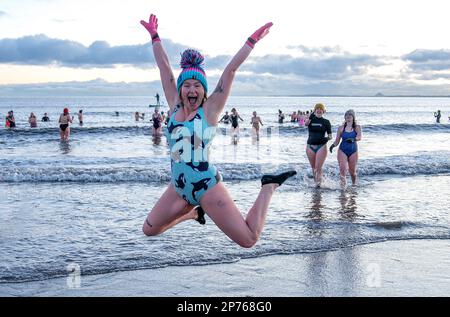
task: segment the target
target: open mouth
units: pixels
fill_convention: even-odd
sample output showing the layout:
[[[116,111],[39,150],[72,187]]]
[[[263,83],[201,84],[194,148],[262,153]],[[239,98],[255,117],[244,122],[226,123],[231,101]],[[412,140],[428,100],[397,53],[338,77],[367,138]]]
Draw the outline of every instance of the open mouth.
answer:
[[[189,97],[188,96],[188,101],[191,106],[194,106],[196,103],[198,98],[196,97],[191,97],[193,96]]]

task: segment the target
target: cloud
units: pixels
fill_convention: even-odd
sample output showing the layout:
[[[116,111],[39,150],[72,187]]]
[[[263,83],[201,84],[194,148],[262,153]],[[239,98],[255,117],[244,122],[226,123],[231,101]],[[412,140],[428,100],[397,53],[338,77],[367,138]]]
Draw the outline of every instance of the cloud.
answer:
[[[0,95],[5,96],[91,96],[144,96],[146,95],[153,96],[155,91],[163,91],[159,81],[150,82],[130,83],[119,82],[117,83],[111,83],[101,79],[96,79],[91,81],[79,82],[77,81],[58,83],[25,84],[11,85],[0,85]]]
[[[241,67],[233,85],[233,94],[244,95],[303,95],[307,94],[334,95],[373,95],[380,91],[386,95],[450,95],[450,86],[445,84],[450,78],[450,50],[417,50],[402,56],[379,56],[364,54],[352,54],[339,47],[307,47],[300,45],[288,48],[301,52],[300,56],[292,56],[288,53],[249,57]],[[88,46],[74,41],[48,38],[45,34],[12,39],[0,39],[0,63],[27,65],[52,65],[76,68],[113,68],[117,65],[128,65],[138,68],[156,67],[150,43],[145,44],[113,46],[104,41],[97,41]],[[161,90],[159,81],[147,83],[110,83],[103,80],[86,82],[51,83],[36,85],[0,85],[0,95],[133,95],[145,95]],[[216,56],[205,56],[205,67],[210,85],[214,87],[218,80],[221,72],[232,58],[229,54]],[[163,38],[164,47],[174,70],[179,70],[180,53],[189,47]],[[427,85],[419,85],[420,81],[427,81]]]
[[[111,46],[106,41],[96,41],[89,46],[73,41],[49,38],[44,34],[39,35],[22,37],[17,39],[0,39],[0,63],[35,65],[53,65],[77,68],[112,67],[118,64],[130,65],[141,68],[156,65],[151,48],[151,44]],[[305,53],[303,57],[293,57],[289,55],[270,55],[262,57],[250,58],[242,69],[259,74],[265,73],[278,74],[294,74],[305,78],[324,79],[340,79],[357,74],[364,73],[369,66],[375,67],[383,64],[381,58],[367,55],[354,55],[344,52],[338,47],[330,47],[310,48],[303,46],[291,46]],[[164,47],[174,68],[179,69],[180,53],[188,47],[164,38]],[[211,57],[206,56],[205,63],[206,70],[223,69],[233,56],[223,55]]]
[[[336,46],[312,47],[307,47],[303,45],[291,45],[287,47],[288,49],[297,50],[305,54],[306,55],[320,55],[335,54],[339,54],[343,52],[342,48],[340,46]]]
[[[16,39],[4,39],[0,40],[0,63],[20,64],[31,65],[54,65],[78,68],[109,67],[113,67],[118,64],[132,65],[138,67],[146,67],[150,64],[155,63],[151,49],[151,44],[111,46],[106,42],[102,41],[96,41],[87,47],[80,43],[68,40],[53,39],[41,34],[42,35],[27,36]],[[179,59],[179,52],[185,49],[185,47],[166,39],[164,44],[169,58],[175,59]]]
[[[409,62],[409,68],[415,71],[435,71],[450,70],[450,50],[431,50],[419,49],[407,54],[402,56],[402,59]]]
[[[76,22],[79,20],[75,19],[51,19],[52,22],[59,23],[67,23]]]
[[[381,58],[375,56],[344,54],[328,57],[293,57],[289,55],[269,55],[262,57],[255,58],[255,63],[247,64],[242,69],[261,74],[263,73],[278,74],[291,74],[306,78],[319,79],[329,79],[336,80],[360,74],[365,73],[368,67],[373,67],[382,66],[386,64]]]
[[[10,16],[4,11],[0,10],[0,19],[5,17]]]

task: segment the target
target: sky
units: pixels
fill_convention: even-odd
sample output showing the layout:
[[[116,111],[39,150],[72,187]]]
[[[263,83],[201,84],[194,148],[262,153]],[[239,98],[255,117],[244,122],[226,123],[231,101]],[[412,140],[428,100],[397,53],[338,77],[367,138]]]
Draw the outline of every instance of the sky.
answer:
[[[450,30],[449,4],[442,0],[379,1],[333,0],[298,1],[236,0],[221,1],[211,0],[184,1],[176,0],[75,0],[0,0],[0,96],[33,95],[123,94],[136,95],[154,95],[161,87],[147,32],[138,21],[148,18],[152,12],[160,19],[158,32],[171,61],[174,72],[178,76],[180,52],[188,48],[199,49],[205,56],[205,68],[210,86],[214,86],[227,63],[256,29],[270,21],[274,24],[269,34],[258,43],[236,77],[232,93],[238,95],[373,95],[380,92],[386,95],[450,95],[450,45],[446,31]]]

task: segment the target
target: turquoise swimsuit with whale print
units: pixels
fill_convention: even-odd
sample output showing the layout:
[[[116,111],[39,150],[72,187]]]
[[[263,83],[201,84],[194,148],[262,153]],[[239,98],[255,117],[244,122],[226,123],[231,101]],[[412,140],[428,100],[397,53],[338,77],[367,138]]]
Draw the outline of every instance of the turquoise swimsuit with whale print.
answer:
[[[181,107],[178,105],[171,116],[167,126],[166,135],[169,145],[171,160],[171,181],[174,186],[177,193],[190,204],[195,206],[200,204],[200,200],[205,193],[216,185],[222,179],[216,167],[209,163],[209,148],[216,131],[216,127],[209,125],[205,117],[204,111],[202,105],[198,110],[194,118],[188,121],[179,122],[175,118],[176,113]]]

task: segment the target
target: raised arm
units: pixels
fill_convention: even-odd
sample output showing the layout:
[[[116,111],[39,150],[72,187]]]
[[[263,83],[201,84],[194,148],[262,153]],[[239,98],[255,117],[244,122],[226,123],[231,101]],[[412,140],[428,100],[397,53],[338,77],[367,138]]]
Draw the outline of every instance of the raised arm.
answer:
[[[308,117],[305,121],[305,126],[309,126],[309,123],[310,125],[312,119],[314,115],[314,113],[312,113],[311,115],[310,113],[309,119]]]
[[[179,98],[176,85],[175,78],[172,71],[168,57],[161,43],[161,41],[157,32],[158,24],[158,20],[155,15],[151,14],[148,22],[141,20],[141,24],[145,27],[150,34],[152,39],[152,43],[154,56],[155,59],[160,72],[161,81],[166,99],[169,106],[171,112],[179,102]]]
[[[226,67],[220,79],[214,92],[205,103],[205,113],[209,122],[216,122],[226,103],[228,97],[230,93],[232,84],[236,73],[238,69],[250,54],[256,43],[268,34],[270,28],[273,24],[270,22],[260,28],[250,36],[245,44],[237,53]]]

